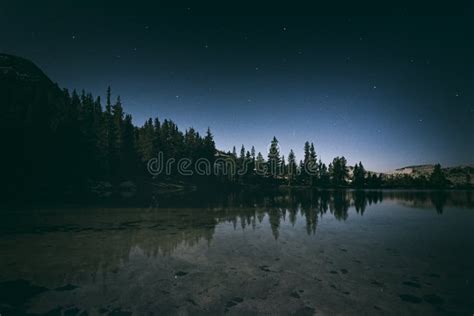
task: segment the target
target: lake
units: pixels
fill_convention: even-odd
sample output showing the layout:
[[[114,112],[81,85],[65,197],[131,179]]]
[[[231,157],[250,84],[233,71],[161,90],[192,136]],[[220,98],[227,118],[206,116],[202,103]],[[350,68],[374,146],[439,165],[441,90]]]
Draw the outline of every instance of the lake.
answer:
[[[4,209],[0,216],[0,310],[2,315],[19,314],[111,315],[240,314],[296,314],[300,315],[327,314],[456,314],[473,315],[474,309],[474,192],[352,191],[308,191],[273,194],[241,193],[214,199],[198,194],[155,200],[150,207],[59,207],[22,210]]]

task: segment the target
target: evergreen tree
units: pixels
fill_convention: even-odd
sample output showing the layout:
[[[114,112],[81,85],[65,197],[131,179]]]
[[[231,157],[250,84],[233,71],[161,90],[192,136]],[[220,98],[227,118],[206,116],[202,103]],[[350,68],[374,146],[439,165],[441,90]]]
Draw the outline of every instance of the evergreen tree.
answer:
[[[297,172],[297,182],[301,184],[305,184],[304,183],[307,177],[307,174],[305,170],[304,161],[302,160],[300,160],[298,165]]]
[[[324,187],[328,186],[330,181],[330,177],[328,171],[328,169],[325,164],[320,162],[320,168],[319,172],[320,178],[320,184],[323,188]]]
[[[280,170],[280,174],[282,177],[286,177],[287,172],[287,168],[286,164],[285,157],[286,156],[282,155],[281,160],[281,164],[279,170]]]
[[[265,163],[265,161],[262,154],[259,152],[257,155],[255,163],[255,168],[258,173],[259,174],[261,175],[264,169]]]
[[[139,130],[139,142],[138,146],[140,154],[141,160],[142,162],[147,163],[150,159],[155,158],[155,154],[153,146],[153,142],[155,131],[154,133],[153,121],[150,117],[145,123]],[[165,147],[164,149],[164,154],[167,154]]]
[[[213,139],[213,136],[209,127],[208,127],[205,138],[204,139],[204,144],[203,157],[207,159],[212,163],[214,162],[214,156],[216,152],[215,143]]]
[[[275,136],[274,136],[271,142],[268,154],[268,161],[267,159],[268,167],[268,171],[270,176],[275,177],[278,173],[278,169],[279,169],[281,165],[281,161],[279,149],[279,145],[278,141]]]
[[[308,141],[306,141],[304,145],[304,164],[307,164],[310,159],[310,145]]]
[[[436,188],[441,188],[445,187],[448,183],[448,182],[443,171],[442,172],[441,166],[440,164],[436,164],[430,176],[430,185]]]
[[[107,154],[107,133],[105,121],[104,119],[105,115],[102,111],[101,99],[99,95],[96,99],[94,103],[93,129],[96,134],[96,147],[95,151],[97,152],[97,161],[96,161],[93,173],[96,175],[95,179],[104,179],[107,174],[108,167]]]
[[[296,178],[297,172],[296,158],[294,153],[292,149],[291,148],[288,158],[288,165],[287,169],[288,179],[288,184],[291,185],[292,185]]]
[[[309,154],[307,164],[307,170],[309,174],[310,186],[312,186],[315,184],[317,177],[317,157],[313,143],[311,143],[309,150]]]
[[[352,183],[353,186],[357,186],[357,180],[359,176],[358,175],[359,171],[358,173],[358,164],[355,164],[353,168],[353,172]]]
[[[354,167],[353,172],[353,181],[352,183],[354,187],[359,188],[363,187],[365,184],[365,170],[361,162],[360,161],[358,165],[357,163]]]
[[[343,157],[335,157],[329,167],[329,171],[330,175],[333,185],[338,186],[344,186],[346,183],[346,179],[348,175],[347,162],[345,158]]]
[[[240,154],[239,158],[242,163],[245,159],[245,148],[243,144],[242,145],[240,150]]]
[[[123,179],[125,180],[135,178],[137,171],[136,167],[137,161],[135,142],[135,129],[132,123],[132,116],[127,114],[124,120],[123,125],[120,156],[121,168],[120,172]]]
[[[254,167],[254,161],[252,160],[251,153],[248,151],[247,151],[245,156],[245,160],[247,164],[247,170],[246,175],[247,177],[253,173]]]
[[[163,150],[161,140],[161,123],[159,119],[157,118],[155,118],[153,122],[154,132],[152,142],[152,151],[154,155],[158,155],[159,152]]]
[[[111,115],[112,112],[111,107],[111,88],[110,85],[107,89],[106,96],[106,104],[105,113]]]

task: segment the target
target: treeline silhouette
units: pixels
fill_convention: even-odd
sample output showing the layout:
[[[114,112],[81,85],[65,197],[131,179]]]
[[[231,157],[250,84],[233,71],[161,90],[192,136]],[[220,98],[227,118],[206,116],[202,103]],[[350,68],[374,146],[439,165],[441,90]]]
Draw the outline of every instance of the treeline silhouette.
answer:
[[[253,145],[249,151],[242,146],[238,154],[235,148],[229,152],[224,152],[216,148],[210,128],[203,136],[192,127],[182,132],[173,121],[150,118],[140,127],[134,126],[131,115],[124,112],[120,97],[113,98],[109,87],[104,101],[99,97],[94,98],[91,93],[62,90],[48,78],[32,62],[13,56],[0,54],[0,82],[1,122],[6,132],[2,133],[2,143],[7,150],[3,153],[4,176],[0,186],[6,200],[28,201],[45,198],[57,200],[62,197],[80,199],[92,197],[123,196],[140,196],[148,198],[157,192],[177,190],[188,187],[222,189],[238,186],[274,187],[283,185],[325,188],[382,188],[395,187],[418,188],[443,188],[450,185],[441,168],[438,164],[429,178],[405,176],[390,177],[366,171],[362,163],[349,167],[345,157],[335,157],[328,166],[319,159],[313,143],[304,142],[304,158],[298,161],[292,149],[286,159],[280,151],[277,138],[273,137],[268,153],[257,153]],[[183,175],[174,164],[169,173],[152,176],[147,169],[147,163],[161,152],[165,161],[187,158],[191,163],[203,158],[213,166],[217,159],[232,162],[237,168],[235,173],[212,173],[208,175]]]
[[[440,166],[436,166],[430,178],[396,177],[388,178],[380,174],[367,172],[361,162],[349,169],[345,157],[335,157],[327,167],[318,157],[313,143],[305,142],[304,147],[304,158],[298,162],[292,149],[286,159],[280,152],[277,138],[273,138],[266,158],[252,146],[251,150],[246,150],[243,144],[238,155],[235,148],[228,153],[217,150],[209,128],[204,136],[192,128],[181,132],[173,121],[149,118],[141,127],[133,126],[131,115],[125,113],[119,96],[113,101],[109,87],[103,107],[100,97],[94,98],[90,93],[62,90],[60,94],[43,98],[41,93],[33,98],[38,104],[27,107],[21,140],[17,142],[24,147],[17,152],[12,164],[13,194],[33,196],[45,196],[61,193],[72,196],[112,193],[115,187],[120,186],[160,183],[178,183],[182,185],[218,186],[253,185],[273,186],[278,185],[319,187],[324,188],[343,187],[366,188],[399,187],[445,187],[448,183]],[[156,157],[158,152],[163,153],[164,160],[186,158],[193,162],[202,157],[212,164],[218,157],[233,161],[238,171],[233,174],[219,174],[184,176],[174,167],[169,173],[154,178],[147,171],[147,161]],[[36,113],[38,109],[50,109],[45,113]]]

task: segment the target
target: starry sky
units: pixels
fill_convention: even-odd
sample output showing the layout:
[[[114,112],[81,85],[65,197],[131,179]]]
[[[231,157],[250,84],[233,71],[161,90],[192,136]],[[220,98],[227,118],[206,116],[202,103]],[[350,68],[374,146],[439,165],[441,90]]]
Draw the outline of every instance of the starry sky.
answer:
[[[389,6],[363,4],[280,7],[231,3],[217,5],[178,1],[171,5],[157,1],[152,5],[138,2],[70,1],[14,1],[0,4],[0,52],[18,55],[32,60],[54,81],[62,87],[88,91],[103,96],[109,84],[114,95],[120,94],[126,112],[132,113],[135,124],[140,125],[149,117],[172,118],[183,130],[191,125],[202,133],[210,126],[219,149],[255,145],[257,151],[266,152],[271,138],[276,135],[285,156],[292,147],[298,159],[302,158],[304,140],[314,141],[318,155],[327,164],[333,157],[345,155],[350,165],[361,160],[368,170],[385,171],[408,165],[439,162],[445,166],[474,163],[474,48],[474,14],[472,2],[445,3],[447,7],[424,3]]]

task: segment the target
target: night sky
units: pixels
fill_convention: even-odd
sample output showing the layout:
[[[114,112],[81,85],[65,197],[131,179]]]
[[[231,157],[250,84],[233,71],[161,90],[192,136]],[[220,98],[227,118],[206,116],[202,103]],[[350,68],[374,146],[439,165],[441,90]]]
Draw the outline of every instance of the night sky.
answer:
[[[474,163],[474,48],[474,17],[472,4],[445,2],[446,7],[423,4],[389,7],[362,5],[348,7],[339,2],[333,6],[275,8],[248,6],[198,6],[198,2],[177,4],[173,7],[158,4],[145,6],[136,1],[121,6],[118,2],[72,5],[66,1],[61,5],[37,1],[0,3],[0,52],[18,55],[32,60],[54,81],[62,87],[87,91],[103,96],[109,84],[114,94],[120,94],[126,112],[133,114],[135,124],[142,125],[147,117],[172,118],[183,130],[191,125],[202,133],[210,126],[219,149],[230,150],[234,144],[238,151],[242,143],[249,149],[251,145],[265,153],[274,134],[279,140],[285,157],[291,147],[301,160],[304,140],[314,141],[318,155],[327,164],[334,156],[345,155],[351,165],[361,160],[369,170],[384,171],[408,165],[439,162],[443,165]]]

